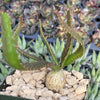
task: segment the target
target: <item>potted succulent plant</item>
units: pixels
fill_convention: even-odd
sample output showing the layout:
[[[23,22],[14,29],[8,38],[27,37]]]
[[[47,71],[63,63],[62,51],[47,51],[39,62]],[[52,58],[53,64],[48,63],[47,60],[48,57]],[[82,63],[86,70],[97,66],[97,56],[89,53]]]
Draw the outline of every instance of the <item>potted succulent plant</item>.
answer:
[[[68,65],[73,63],[76,59],[80,58],[84,53],[84,49],[85,50],[83,42],[80,36],[72,27],[71,22],[71,17],[70,10],[69,8],[65,10],[67,10],[67,14],[66,18],[67,20],[65,23],[64,20],[60,18],[60,16],[57,9],[56,11],[55,9],[55,13],[62,28],[65,33],[65,34],[68,38],[67,39],[67,43],[66,43],[60,59],[60,60],[57,59],[54,53],[49,44],[46,40],[43,34],[42,26],[41,23],[41,19],[39,19],[40,36],[42,37],[43,41],[45,44],[49,53],[49,54],[52,58],[52,62],[45,61],[41,56],[39,57],[33,54],[32,55],[20,49],[17,45],[19,31],[20,31],[22,23],[22,16],[20,16],[19,21],[19,22],[18,26],[13,35],[13,31],[11,27],[11,22],[10,18],[8,14],[3,12],[0,13],[1,21],[1,25],[2,45],[3,55],[6,62],[12,67],[19,70],[38,70],[44,67],[49,67],[53,70],[47,74],[45,84],[47,88],[53,91],[58,92],[63,88],[66,82],[64,74],[62,70],[64,67]],[[31,63],[21,63],[18,57],[17,51],[18,52],[29,58],[31,58],[35,60],[35,62]],[[75,38],[80,44],[78,48],[75,52],[71,53],[71,52],[73,45],[73,38]]]

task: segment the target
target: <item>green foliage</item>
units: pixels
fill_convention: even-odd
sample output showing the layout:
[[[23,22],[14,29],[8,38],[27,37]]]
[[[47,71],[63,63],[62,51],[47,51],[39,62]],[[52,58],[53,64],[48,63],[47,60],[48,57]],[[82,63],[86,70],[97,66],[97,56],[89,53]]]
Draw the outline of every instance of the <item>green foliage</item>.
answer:
[[[90,85],[89,83],[87,93],[85,100],[97,100],[95,99],[99,100],[97,99],[100,98],[98,93],[100,92],[98,90],[99,84],[96,83],[93,85],[94,84]]]
[[[40,37],[38,38],[39,40],[39,42],[36,41],[33,48],[36,53],[37,51],[37,54],[36,55],[32,54],[32,55],[22,50],[23,49],[25,49],[26,45],[26,43],[24,37],[22,39],[22,43],[18,37],[19,32],[21,28],[22,22],[22,16],[20,16],[18,26],[13,35],[11,27],[11,22],[9,17],[8,14],[1,12],[1,20],[2,38],[2,48],[5,60],[6,60],[8,64],[17,69],[24,70],[29,69],[39,69],[46,66],[46,65],[50,67],[50,66],[55,65],[55,68],[51,67],[56,70],[60,69],[59,70],[72,63],[77,59],[82,56],[84,52],[84,48],[83,43],[80,36],[75,32],[71,26],[71,19],[70,10],[68,10],[67,15],[67,19],[68,19],[66,24],[68,25],[63,26],[65,23],[60,19],[58,18],[60,17],[58,13],[57,14],[58,19],[62,27],[65,32],[66,36],[68,37],[67,39],[67,43],[65,44],[65,48],[63,47],[64,45],[60,45],[60,43],[57,38],[57,42],[56,42],[58,46],[55,45],[55,46],[54,50],[53,47],[49,45],[49,44],[46,40],[43,34],[42,26],[41,24],[41,20],[39,20],[40,36],[41,36],[43,41],[45,44],[45,46],[42,42]],[[20,64],[20,61],[17,54],[16,50],[26,57],[34,60],[37,61],[33,63],[29,63]],[[80,43],[79,47],[74,53],[70,54],[73,44],[73,37]],[[46,61],[41,57],[38,55],[45,55],[46,52],[43,51],[47,50],[46,51],[48,50],[48,52],[50,55],[52,59],[52,65],[51,63]],[[58,51],[58,48],[61,46],[62,46],[61,52]],[[60,63],[57,58],[61,56],[61,58],[59,58],[61,61]],[[18,43],[19,47],[16,47]],[[41,66],[40,67],[38,63],[40,63]],[[7,25],[5,24],[8,23]],[[65,29],[67,28],[68,30]],[[55,53],[54,51],[55,48]],[[14,60],[13,62],[11,61]],[[32,65],[32,64],[33,64],[33,68]],[[5,41],[6,39],[6,43]],[[59,69],[58,67],[59,65]],[[27,66],[28,65],[30,66]],[[36,67],[37,65],[37,68]]]
[[[26,49],[26,45],[27,47],[26,42],[23,34],[22,39],[22,41],[19,37],[18,40],[18,45],[20,49]]]
[[[61,67],[63,68],[65,66],[68,66],[63,64],[66,63],[68,56],[69,56],[72,49],[73,43],[73,38],[70,33],[70,31],[67,31],[65,28],[65,26],[64,28],[62,24],[64,24],[64,22],[60,17],[58,13],[57,14],[58,18],[61,25],[62,25],[63,29],[64,30],[67,37],[67,44],[66,42],[65,47],[62,53],[61,58]],[[69,9],[67,12],[67,23],[65,23],[69,25],[68,26],[72,27],[71,22],[71,17]],[[72,63],[72,62],[71,61],[71,63]]]
[[[91,60],[92,56],[90,56],[92,55],[88,56],[90,46],[89,44],[85,50],[85,52],[83,56],[75,61],[76,64],[77,62],[80,63],[80,66],[83,65],[85,66],[87,64],[88,65],[90,63],[87,63]],[[76,47],[75,46],[75,48],[76,48]]]
[[[18,55],[16,51],[15,42],[13,38],[13,33],[11,27],[11,21],[9,15],[6,13],[1,12],[0,14],[1,16],[1,27],[2,33],[1,31],[2,37],[2,45],[3,55],[7,63],[11,66],[17,69],[21,69],[19,70],[24,69],[20,63],[19,58],[18,60]]]
[[[1,37],[0,39],[0,88],[1,90],[1,86],[8,75],[12,73],[14,70],[12,67],[7,66],[7,65],[2,55],[1,46],[2,46]]]
[[[66,45],[65,46],[64,50],[62,54],[63,56],[65,52],[65,56],[62,57],[61,64],[61,68],[63,68],[68,65],[73,63],[74,61],[82,56],[83,56],[84,52],[84,48],[85,50],[84,45],[82,39],[78,33],[70,26],[68,22],[66,23],[62,20],[57,10],[55,10],[55,12],[59,21],[59,22],[63,29],[65,33],[65,34],[69,36],[68,39],[69,39]],[[76,39],[76,42],[77,40],[80,44],[79,48],[74,52],[75,53],[70,54],[72,46],[72,37]],[[70,15],[69,14],[71,13],[69,13],[67,14],[67,18],[69,16],[70,17]],[[68,8],[68,13],[69,11],[70,11]]]
[[[49,53],[47,50],[47,48],[45,44],[43,42],[40,36],[38,36],[38,40],[37,38],[36,42],[32,42],[28,44],[31,48],[34,52],[35,50],[35,52],[37,56],[44,55],[42,56],[47,57],[47,53]],[[61,58],[61,55],[64,48],[64,42],[62,41],[61,43],[60,41],[57,37],[56,43],[55,41],[52,45],[51,43],[50,46],[54,53],[56,57],[57,58]],[[48,57],[50,57],[49,55]]]
[[[95,52],[93,52],[93,54],[88,56],[88,52],[89,52],[90,45],[88,45],[88,47],[86,49],[84,54],[80,59],[76,60],[73,66],[71,65],[70,64],[67,68],[68,71],[74,70],[72,69],[82,72],[84,75],[84,77],[89,78],[90,82],[88,86],[88,91],[87,89],[85,100],[99,100],[100,98],[99,94],[100,96],[100,89],[99,91],[100,85],[99,86],[100,82],[100,71],[99,67],[100,65],[98,64],[99,62],[99,57],[100,53],[99,52],[97,56]],[[88,68],[85,68],[86,64],[88,65]],[[73,50],[77,48],[78,45],[73,49]],[[83,67],[83,68],[80,67],[84,66]],[[91,69],[93,70],[90,70]]]
[[[61,44],[58,38],[56,41],[57,42],[53,44],[53,46],[48,44],[45,38],[44,37],[42,29],[41,22],[40,23],[40,30],[42,34],[40,38],[39,36],[35,43],[32,43],[34,44],[29,46],[35,51],[35,53],[32,52],[25,48],[27,48],[26,42],[24,37],[23,36],[21,41],[20,38],[18,38],[17,32],[15,36],[14,36],[10,33],[12,33],[11,25],[9,19],[9,17],[8,19],[5,17],[6,15],[3,15],[1,17],[3,19],[2,21],[3,25],[2,23],[2,45],[0,42],[0,47],[2,46],[4,57],[4,58],[8,59],[6,60],[9,65],[9,55],[13,54],[14,52],[16,55],[16,50],[22,54],[23,55],[20,55],[19,54],[19,58],[21,58],[21,61],[24,62],[20,67],[26,70],[30,70],[36,69],[34,70],[40,69],[44,67],[50,67],[54,70],[60,70],[60,65],[63,61],[62,62],[58,61],[58,59],[63,60],[61,59],[65,60],[64,62],[70,58],[71,57],[73,58],[75,62],[73,66],[70,64],[73,62],[69,61],[68,63],[69,64],[67,68],[68,71],[75,70],[83,72],[84,76],[86,73],[86,75],[90,80],[90,84],[89,84],[86,96],[86,100],[99,100],[100,98],[99,94],[100,94],[99,88],[100,78],[100,52],[97,56],[95,51],[93,51],[93,55],[88,56],[89,48],[90,46],[87,47],[85,51],[84,55],[82,55],[84,50],[82,41],[81,40],[81,39],[77,42],[75,47],[72,51],[71,48],[72,48],[70,45],[71,42],[72,36],[76,39],[77,35],[76,36],[76,37],[71,34],[71,35],[66,35],[70,37],[68,41],[67,42],[71,41],[70,42],[70,43],[66,44],[68,43],[65,44],[65,49],[64,46],[64,42],[61,42]],[[0,68],[2,73],[0,73],[0,84],[2,84],[2,83],[8,74],[12,72],[13,69],[12,68],[8,69],[1,64],[0,63]],[[92,69],[91,73],[90,71],[83,68],[82,70],[81,67],[81,66],[85,66],[87,63],[91,69],[92,67]],[[24,57],[30,58],[34,60],[27,63],[26,64],[27,59],[25,58]],[[5,62],[2,59],[2,53],[0,50],[0,59],[1,63],[2,61]],[[20,64],[21,63],[17,62],[17,66],[15,67],[13,64],[13,66],[10,64],[12,67],[16,68],[17,68],[18,64]],[[17,43],[19,46],[20,47],[16,49],[15,46]],[[6,52],[6,48],[7,49],[14,50],[12,51]],[[70,34],[69,32],[73,32],[71,31],[70,30],[66,32],[66,34]],[[18,43],[14,42],[13,38],[17,41],[18,39]],[[43,55],[45,59],[45,60],[43,59],[41,55]],[[5,23],[7,22],[9,22],[7,26]],[[76,54],[80,52],[80,51],[82,52],[78,55]],[[64,57],[64,53],[69,55],[66,56],[66,54]],[[77,56],[74,59],[75,54]],[[7,31],[9,34],[6,35]],[[8,42],[12,44],[7,44]],[[50,55],[48,56],[47,54],[49,53]],[[79,58],[81,54],[81,56],[83,57]],[[62,68],[66,65],[65,63],[63,67]],[[4,16],[5,20],[3,18],[3,16]],[[6,44],[5,42],[4,40],[6,40]],[[18,57],[14,60],[18,59]],[[16,37],[16,38],[13,37],[17,36]],[[62,58],[65,57],[65,59]],[[43,38],[43,43],[42,41]],[[6,16],[8,17],[8,15]],[[76,34],[78,33],[74,33]],[[41,38],[42,36],[42,40]],[[51,54],[51,58],[50,56]],[[79,36],[78,37],[79,39]],[[60,48],[62,49],[59,49]],[[36,56],[35,54],[36,53]],[[12,61],[12,58],[11,59]],[[77,61],[76,59],[77,58]]]
[[[63,51],[64,47],[64,42],[62,40],[61,44],[58,38],[57,37],[56,43],[55,43],[52,45],[50,45],[56,57],[57,58],[61,58],[61,55]]]
[[[100,67],[100,51],[97,56],[95,51],[93,51],[92,60],[91,59],[92,62],[91,63],[94,67],[95,65],[95,68],[99,69]]]
[[[3,0],[4,3],[6,3],[10,1],[11,0]]]
[[[42,55],[46,55],[47,53],[47,49],[45,45],[44,45],[42,40],[40,36],[38,36],[38,38],[35,43],[32,43],[32,46],[30,43],[29,45],[35,52],[37,56],[40,56],[40,53]]]
[[[13,72],[15,70],[12,68],[7,68],[2,64],[0,62],[0,71],[1,69],[0,76],[0,85],[2,85],[7,76]]]
[[[6,63],[3,58],[1,50],[0,51],[0,87],[2,85],[7,76],[7,75],[11,74],[14,70],[13,68],[9,68],[9,67],[10,66],[6,67]],[[1,45],[1,41],[0,43]]]
[[[18,36],[18,41],[17,41],[19,48],[26,51],[27,45],[27,44],[25,39],[23,35],[21,40]],[[21,61],[25,63],[27,59],[21,54],[18,55],[18,56],[21,60]],[[19,49],[18,48],[18,50],[19,50]]]
[[[89,77],[90,81],[90,85],[89,83],[88,88],[86,95],[86,100],[99,100],[100,98],[100,89],[99,91],[100,85],[99,86],[100,82],[100,68],[97,72],[93,66],[92,71],[92,72],[87,71],[89,72],[87,73]]]
[[[30,51],[27,47],[28,45],[26,45],[26,42],[24,36],[22,37],[22,41],[19,37],[18,40],[18,46],[17,51],[21,53],[21,55],[19,55],[19,58],[23,61],[25,62],[25,59],[24,58],[26,57],[30,59],[31,59],[31,62],[33,58],[33,62],[35,59],[36,61],[40,61],[42,59],[38,57],[37,57],[34,52],[33,55],[31,51],[30,53]],[[30,45],[29,45],[30,47],[34,47]],[[40,42],[39,41],[39,43],[40,43]]]
[[[68,65],[72,63],[77,59],[83,55],[84,51],[84,45],[81,38],[75,31],[71,26],[71,19],[70,10],[67,11],[67,20],[68,18],[67,22],[66,24],[62,19],[61,19],[59,14],[57,10],[55,10],[55,12],[59,21],[61,26],[62,26],[63,30],[68,38],[67,39],[67,44],[66,42],[65,47],[62,53],[61,58],[61,69]],[[57,66],[59,62],[58,62],[54,53],[49,45],[46,40],[43,34],[41,23],[41,20],[39,20],[40,34],[43,40],[43,41],[45,44],[49,52],[49,53],[53,59],[54,62]],[[80,44],[79,48],[78,48],[74,53],[70,54],[71,50],[73,45],[72,46],[73,40],[72,42],[73,38],[74,37]]]
[[[0,2],[0,6],[4,6],[3,5],[10,2],[10,0],[1,0]]]
[[[94,50],[93,53],[93,54],[88,56],[90,46],[89,44],[85,50],[85,52],[83,56],[75,61],[74,65],[68,65],[67,69],[68,71],[72,71],[73,69],[81,72],[84,74],[84,77],[89,78],[90,81],[88,87],[88,91],[87,89],[85,100],[99,100],[100,98],[100,89],[99,91],[100,86],[99,83],[100,85],[100,71],[99,67],[100,69],[100,63],[99,65],[100,61],[100,53],[99,51],[98,56]],[[78,48],[79,44],[77,43],[75,44],[77,44],[73,50],[72,52],[73,52]],[[88,68],[85,68],[86,65],[88,65]]]
[[[67,66],[67,69],[65,70],[72,71],[73,69],[79,71],[80,71],[85,75],[86,70],[85,72],[86,69],[83,68],[82,70],[81,67],[87,65],[85,64],[89,65],[90,64],[89,61],[91,60],[92,56],[90,56],[92,55],[88,56],[90,45],[88,45],[86,49],[85,48],[85,52],[84,55],[75,61],[74,65],[71,65],[71,64]],[[72,49],[72,53],[76,51],[79,46],[79,44],[80,43],[76,42],[76,46]]]
[[[3,12],[0,13],[1,17],[1,27],[2,33],[1,31],[2,35],[2,47],[4,58],[9,65],[14,68],[21,70],[28,70],[26,69],[30,70],[34,69],[38,70],[36,69],[40,69],[40,65],[42,65],[41,68],[45,67],[46,65],[48,66],[53,65],[55,64],[52,64],[43,60],[42,58],[42,61],[40,57],[38,57],[34,56],[36,55],[30,55],[30,54],[25,52],[20,49],[21,48],[16,47],[18,43],[17,44],[18,39],[18,35],[21,28],[21,23],[22,23],[21,21],[23,20],[19,19],[19,21],[20,21],[17,28],[14,33],[14,36],[13,34],[11,26],[11,20],[8,14]],[[33,66],[31,68],[31,63],[28,63],[28,65],[29,66],[25,66],[25,64],[27,65],[27,63],[24,64],[21,64],[19,58],[18,59],[18,55],[16,51],[17,49],[18,51],[19,52],[23,54],[23,55],[30,58],[30,57],[38,61],[34,62]],[[25,40],[23,43],[23,44],[25,48]],[[36,67],[37,65],[37,68]]]
[[[86,57],[88,50],[86,50],[86,52],[84,56],[82,57],[87,60],[86,61],[87,62],[84,62],[85,60],[80,59],[83,61],[79,61],[84,63],[80,63],[85,65],[84,66],[86,65],[84,64],[88,64],[89,68],[87,68],[87,71],[85,68],[84,72],[90,80],[90,82],[88,86],[88,90],[87,91],[85,100],[99,100],[100,98],[99,94],[100,96],[100,89],[99,91],[100,85],[99,86],[100,82],[100,63],[99,65],[100,61],[100,53],[99,51],[98,56],[94,50],[93,53],[93,54],[89,56]]]
[[[56,65],[59,65],[56,57],[49,44],[46,40],[43,34],[42,25],[41,24],[41,20],[39,18],[39,22],[40,34],[41,38],[42,36],[43,42],[44,42],[46,46],[48,51],[49,51],[49,53],[51,56],[53,60]]]
[[[47,54],[49,53],[46,46],[43,42],[40,36],[38,36],[38,40],[37,38],[36,42],[32,41],[29,43],[28,42],[28,46],[33,50],[31,51],[35,51],[30,53],[34,53],[38,56],[42,55],[46,61],[51,62],[53,62],[52,58],[50,58],[52,57]],[[62,41],[61,43],[60,41],[57,37],[56,43],[55,41],[52,45],[51,43],[50,46],[54,53],[57,59],[60,59],[61,57],[62,52],[64,48],[64,42]],[[29,49],[28,51],[30,52]]]

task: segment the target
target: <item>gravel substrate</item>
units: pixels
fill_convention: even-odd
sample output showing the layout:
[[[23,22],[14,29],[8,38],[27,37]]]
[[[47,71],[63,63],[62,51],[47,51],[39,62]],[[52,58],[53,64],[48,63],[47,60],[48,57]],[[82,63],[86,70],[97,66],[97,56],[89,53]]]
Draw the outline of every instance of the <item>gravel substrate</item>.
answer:
[[[86,97],[85,96],[87,90],[87,86],[89,82],[89,79],[85,79],[83,78],[83,74],[74,70],[71,72],[63,71],[66,77],[66,83],[64,88],[59,91],[61,92],[57,93],[56,93],[52,91],[47,88],[46,87],[44,83],[45,82],[45,78],[46,74],[51,70],[49,69],[42,69],[44,70],[36,71],[22,71],[16,70],[16,72],[12,75],[8,76],[6,79],[6,83],[10,85],[10,86],[6,88],[6,91],[0,92],[0,94],[10,95],[15,96],[23,97],[34,100],[82,100]]]

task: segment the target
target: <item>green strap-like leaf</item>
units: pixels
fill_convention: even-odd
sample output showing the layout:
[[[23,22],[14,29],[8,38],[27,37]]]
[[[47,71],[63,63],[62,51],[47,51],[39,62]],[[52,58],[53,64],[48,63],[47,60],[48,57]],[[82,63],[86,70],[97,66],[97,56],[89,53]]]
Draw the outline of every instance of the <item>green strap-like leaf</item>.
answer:
[[[16,69],[23,70],[37,70],[44,67],[49,67],[55,64],[51,63],[50,63],[43,60],[39,61],[41,59],[39,58],[34,55],[33,54],[33,58],[32,55],[28,54],[27,53],[22,51],[22,50],[17,47],[18,52],[19,51],[24,55],[28,57],[30,57],[34,59],[35,57],[35,60],[39,60],[37,62],[31,63],[23,63],[25,64],[20,63],[20,60],[18,59],[18,55],[16,51],[16,47],[15,44],[16,46],[14,39],[17,40],[18,36],[17,35],[19,31],[19,28],[15,35],[16,38],[13,37],[13,33],[11,27],[11,21],[9,15],[6,13],[2,13],[4,12],[0,13],[1,15],[1,21],[2,37],[2,48],[4,57],[7,63],[12,67]]]
[[[20,29],[21,31],[22,21],[22,14],[19,18],[19,22],[17,27],[14,33],[13,38],[15,42],[15,45],[17,45],[19,35]]]
[[[81,44],[79,47],[75,52],[68,56],[68,58],[64,60],[64,66],[66,66],[73,63],[75,60],[81,57],[82,57],[83,53],[83,46]]]
[[[2,32],[1,30],[2,38],[1,36],[2,40],[2,45],[3,55],[7,63],[14,68],[22,70],[24,70],[23,66],[20,64],[20,60],[18,59],[18,55],[16,51],[15,43],[13,39],[13,33],[11,27],[11,21],[9,15],[6,13],[2,12],[0,13],[1,17],[1,28]]]
[[[40,34],[43,40],[43,41],[45,44],[50,54],[54,61],[56,65],[60,65],[59,64],[55,55],[48,43],[45,38],[43,34],[41,22],[40,18],[39,21]]]
[[[67,41],[65,45],[65,47],[62,53],[61,58],[61,63],[62,65],[61,66],[63,67],[63,62],[65,58],[66,60],[71,51],[73,44],[73,37],[67,32],[66,31],[64,28],[64,32],[65,32],[67,37]],[[71,19],[70,10],[68,8],[67,13],[67,23],[71,28]]]
[[[57,10],[55,10],[55,12],[61,25],[64,30],[67,30],[64,32],[68,32],[72,37],[76,39],[76,42],[77,40],[80,44],[79,48],[73,53],[71,55],[67,55],[67,58],[66,56],[62,63],[62,64],[61,68],[62,67],[66,66],[72,63],[77,59],[83,55],[85,49],[84,46],[82,39],[76,31],[77,30],[72,30],[74,29],[67,24],[66,25],[62,19],[61,19],[59,14]]]
[[[22,21],[22,16],[20,16],[18,25],[16,30],[15,31],[13,36],[17,50],[17,51],[23,55],[28,58],[30,58],[37,61],[41,60],[41,58],[34,55],[35,54],[30,54],[26,52],[18,47],[17,48],[18,43],[17,43],[19,35],[20,29],[21,31]]]
[[[26,52],[18,47],[16,47],[18,52],[25,56],[25,57],[30,58],[37,61],[44,60],[42,58],[38,57],[35,55],[34,54],[30,54]]]
[[[54,65],[53,63],[50,63],[43,60],[39,61],[31,63],[24,63],[22,64],[25,69],[28,70],[39,70],[44,67],[50,67]]]

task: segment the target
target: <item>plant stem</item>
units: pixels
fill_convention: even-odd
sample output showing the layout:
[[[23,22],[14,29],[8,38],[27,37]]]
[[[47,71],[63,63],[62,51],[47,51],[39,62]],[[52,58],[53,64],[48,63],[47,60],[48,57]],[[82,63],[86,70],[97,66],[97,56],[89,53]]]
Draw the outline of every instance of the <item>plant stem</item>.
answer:
[[[40,34],[48,50],[50,54],[53,59],[55,64],[58,65],[59,65],[59,64],[55,55],[54,54],[54,53],[46,40],[43,34],[41,22],[40,18],[39,21]]]

